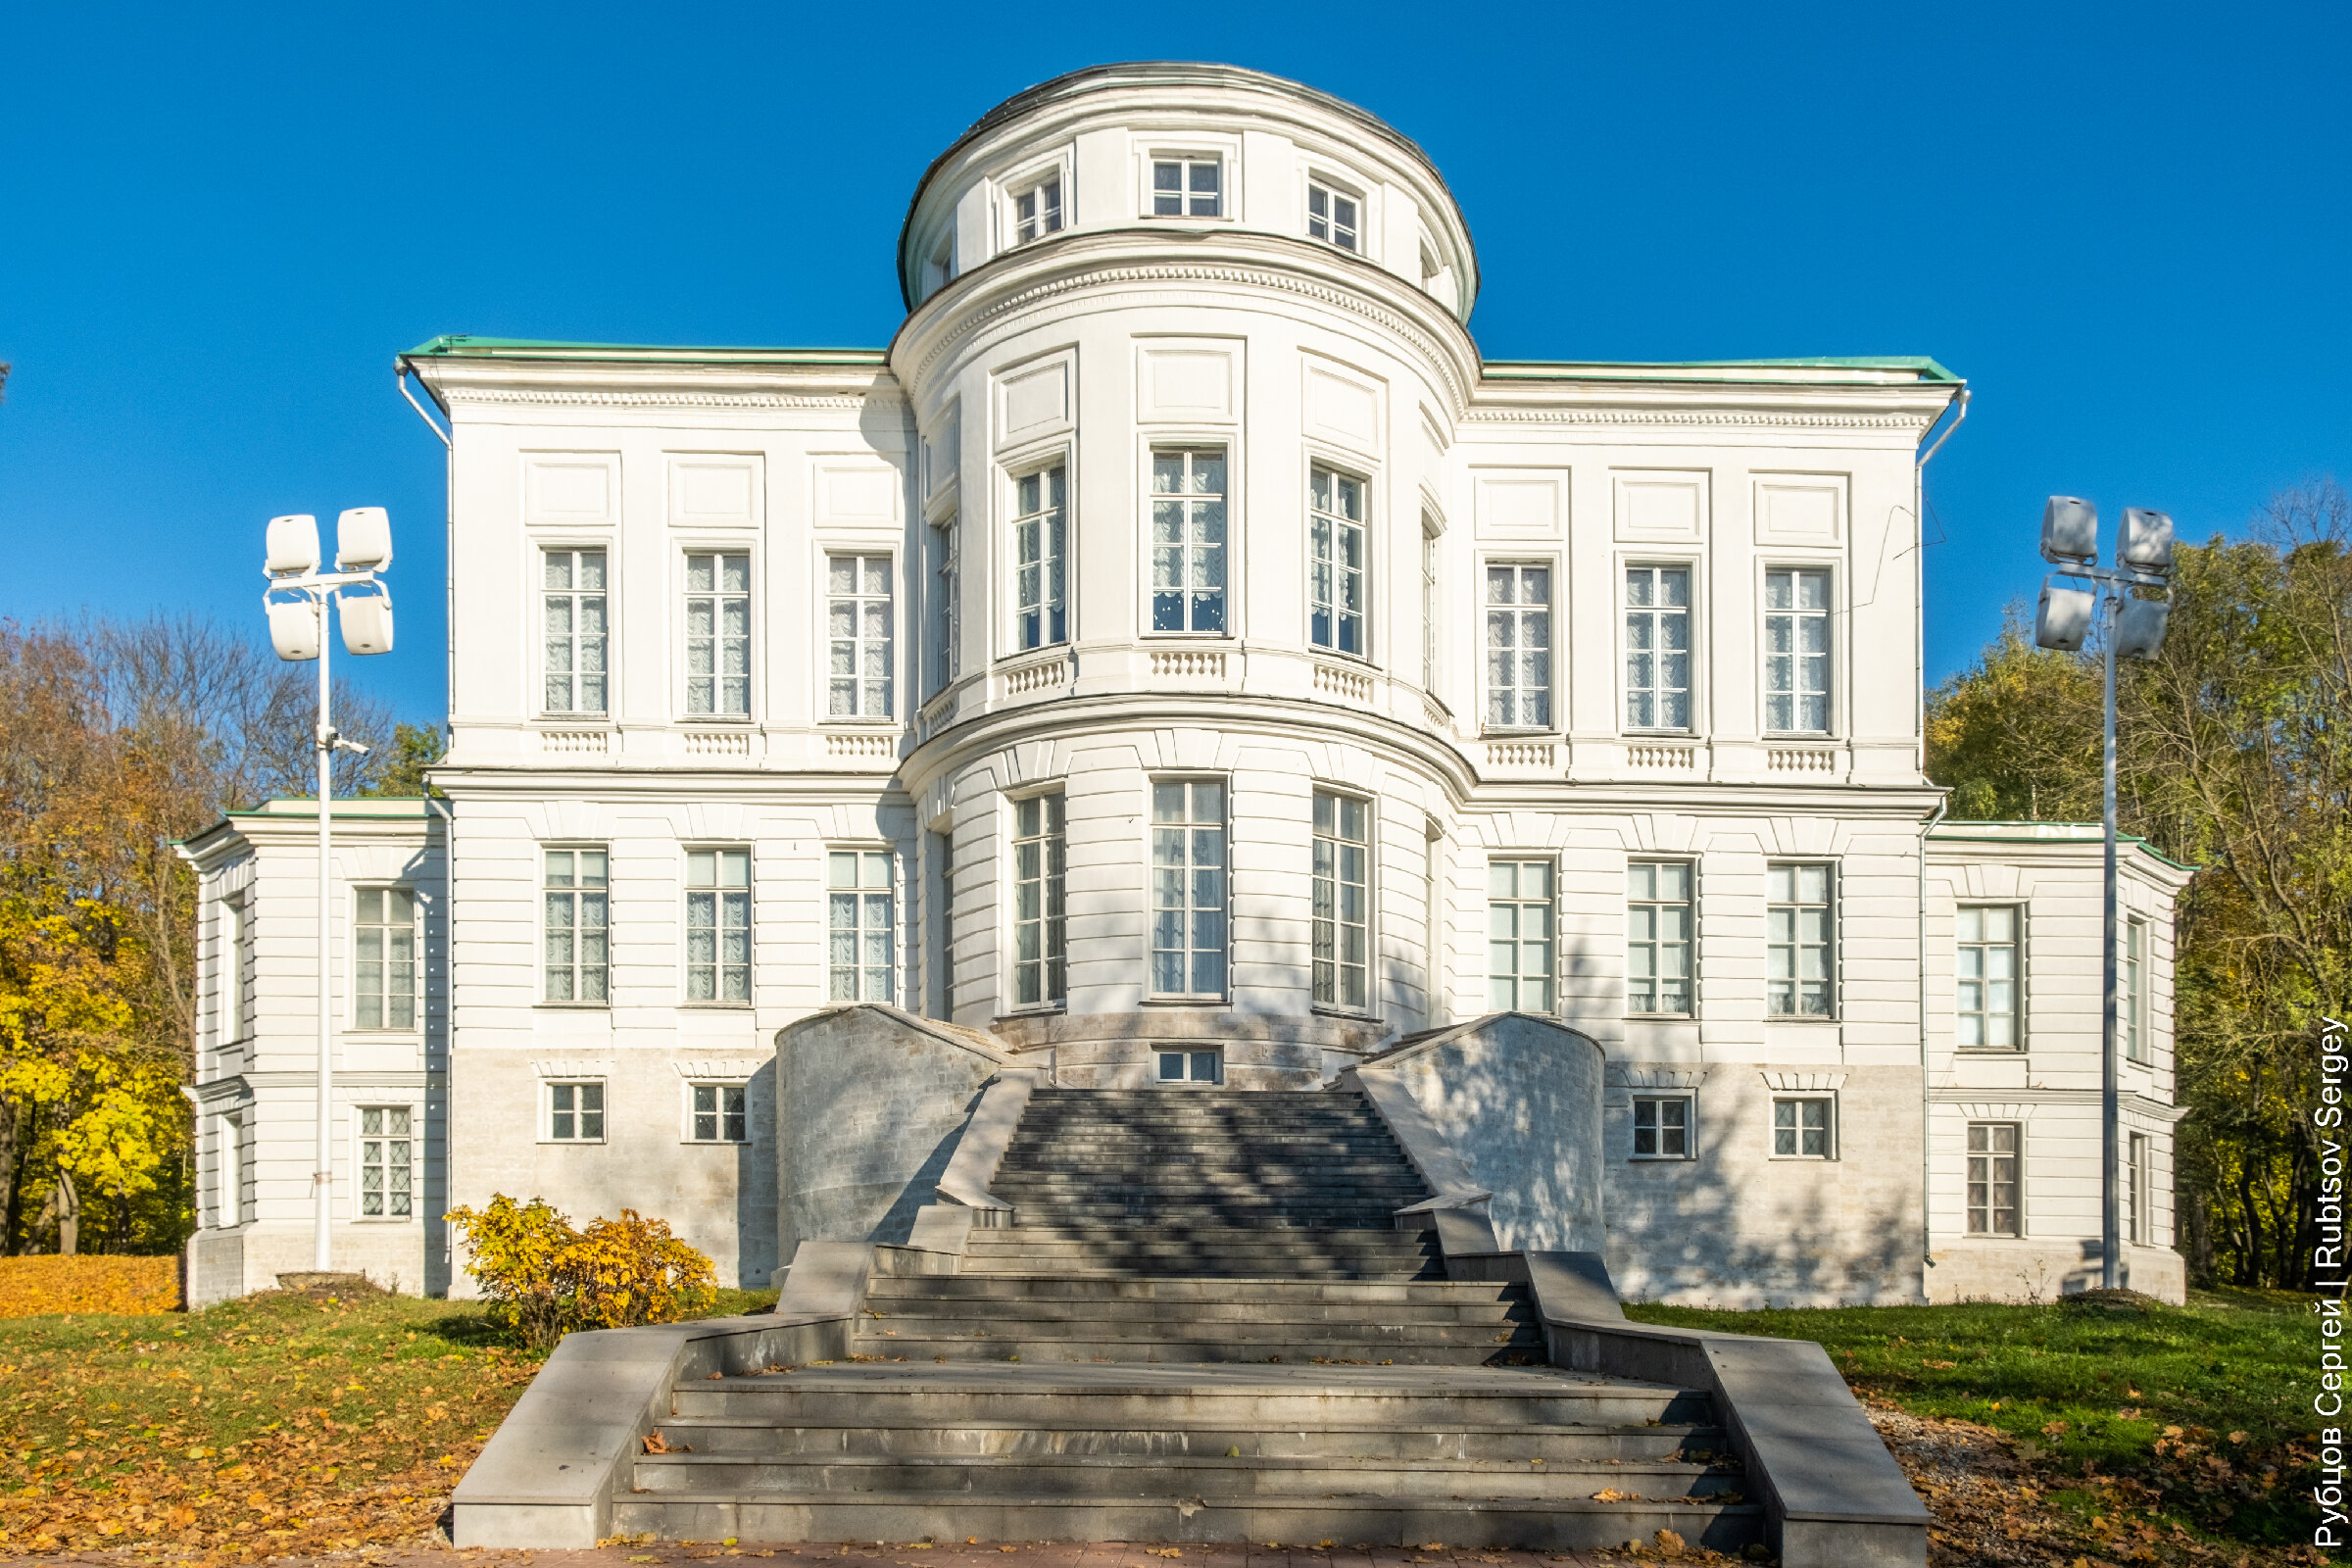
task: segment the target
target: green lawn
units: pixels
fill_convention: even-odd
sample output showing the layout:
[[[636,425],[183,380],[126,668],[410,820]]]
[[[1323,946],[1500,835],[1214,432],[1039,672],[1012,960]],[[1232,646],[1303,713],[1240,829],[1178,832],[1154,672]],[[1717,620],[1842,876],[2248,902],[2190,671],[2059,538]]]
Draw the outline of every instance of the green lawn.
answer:
[[[378,1297],[344,1301],[270,1292],[191,1314],[56,1316],[0,1320],[0,1551],[158,1541],[244,1556],[413,1539],[431,1527],[455,1483],[537,1369],[540,1357],[518,1350],[477,1303]],[[773,1302],[771,1293],[722,1292],[711,1316]]]
[[[2318,1421],[2311,1411],[2319,1342],[2310,1298],[2280,1294],[2198,1292],[2185,1308],[2154,1307],[2144,1312],[2057,1304],[1721,1311],[1651,1305],[1628,1306],[1629,1315],[1642,1322],[1818,1341],[1858,1391],[1884,1396],[1920,1415],[1967,1420],[1998,1429],[2049,1483],[2122,1481],[2173,1516],[2230,1540],[2255,1544],[2307,1543],[2318,1516],[2309,1499]]]

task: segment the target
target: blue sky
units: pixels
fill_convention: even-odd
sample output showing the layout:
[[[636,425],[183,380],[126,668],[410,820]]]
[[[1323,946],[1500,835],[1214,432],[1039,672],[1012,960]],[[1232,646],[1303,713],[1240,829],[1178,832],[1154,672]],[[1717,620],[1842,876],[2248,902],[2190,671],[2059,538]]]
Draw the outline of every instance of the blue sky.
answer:
[[[2040,576],[2033,539],[2046,492],[2171,509],[2191,538],[2237,527],[2278,487],[2352,469],[2342,368],[2352,361],[2352,187],[2342,91],[2351,15],[2343,7],[1221,5],[1200,0],[1159,14],[1110,6],[499,5],[6,8],[0,35],[0,358],[16,365],[0,412],[0,615],[192,609],[264,632],[258,606],[262,523],[271,513],[381,503],[394,511],[402,647],[360,676],[411,719],[442,717],[442,451],[394,392],[392,355],[439,331],[616,341],[882,346],[901,318],[891,259],[907,193],[929,159],[995,101],[1058,72],[1116,58],[1217,58],[1303,79],[1377,112],[1429,149],[1467,210],[1487,281],[1472,326],[1489,357],[1622,359],[1930,353],[1972,379],[1973,415],[1930,469],[1930,677],[1962,665]]]

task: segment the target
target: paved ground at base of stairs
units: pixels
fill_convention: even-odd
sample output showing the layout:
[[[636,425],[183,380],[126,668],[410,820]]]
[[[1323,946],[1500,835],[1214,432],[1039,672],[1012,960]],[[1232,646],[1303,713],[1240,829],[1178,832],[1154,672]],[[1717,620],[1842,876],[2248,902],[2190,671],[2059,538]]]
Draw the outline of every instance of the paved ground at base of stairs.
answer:
[[[1401,1548],[1323,1549],[1234,1544],[1160,1546],[1137,1544],[960,1544],[932,1546],[817,1544],[730,1547],[713,1544],[658,1543],[640,1545],[619,1544],[584,1550],[493,1551],[418,1546],[368,1548],[322,1556],[263,1559],[281,1568],[664,1568],[695,1561],[828,1565],[832,1568],[937,1568],[951,1560],[963,1568],[1623,1568],[1637,1561],[1661,1562],[1654,1548],[1636,1558],[1613,1552],[1436,1551]],[[123,1568],[151,1564],[199,1568],[207,1557],[121,1548],[111,1551],[72,1551],[33,1558],[0,1558],[0,1568]],[[1710,1560],[1694,1552],[1686,1562]]]

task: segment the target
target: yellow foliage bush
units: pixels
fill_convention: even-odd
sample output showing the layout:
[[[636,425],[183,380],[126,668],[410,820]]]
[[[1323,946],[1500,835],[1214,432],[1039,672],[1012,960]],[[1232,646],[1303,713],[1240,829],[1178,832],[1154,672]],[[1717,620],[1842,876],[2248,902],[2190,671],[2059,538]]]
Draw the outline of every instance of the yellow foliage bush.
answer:
[[[148,1313],[173,1311],[180,1306],[180,1261],[177,1256],[46,1255],[0,1258],[0,1319],[70,1313]]]
[[[714,1298],[713,1265],[706,1255],[673,1236],[666,1222],[624,1209],[618,1219],[596,1219],[582,1233],[543,1199],[519,1204],[506,1195],[496,1195],[481,1213],[463,1207],[448,1213],[468,1254],[466,1271],[480,1284],[495,1312],[535,1348],[550,1346],[569,1330],[626,1327],[682,1320],[705,1310]]]

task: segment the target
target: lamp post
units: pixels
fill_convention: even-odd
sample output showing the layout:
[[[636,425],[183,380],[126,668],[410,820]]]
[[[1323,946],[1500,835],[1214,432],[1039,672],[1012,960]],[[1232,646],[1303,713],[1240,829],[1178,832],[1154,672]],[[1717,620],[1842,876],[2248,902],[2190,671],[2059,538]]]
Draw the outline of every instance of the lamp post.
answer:
[[[2152,661],[2161,647],[2169,619],[2169,600],[2131,598],[2131,588],[2167,589],[2173,563],[2174,528],[2169,514],[2145,509],[2126,509],[2118,531],[2113,568],[2097,565],[2097,512],[2090,502],[2071,497],[2050,497],[2045,507],[2040,553],[2059,569],[2044,581],[2036,611],[2035,643],[2041,648],[2074,653],[2084,645],[2095,610],[2100,619],[2104,649],[2103,779],[2104,862],[2102,1068],[2102,1286],[2110,1290],[2121,1286],[2120,1097],[2117,1050],[2119,1014],[2119,926],[2116,733],[2116,666],[2119,654]],[[2060,577],[2090,581],[2092,588],[2060,587]]]
[[[332,1268],[332,1010],[330,977],[332,915],[331,874],[331,766],[337,750],[365,754],[367,747],[340,737],[331,725],[327,624],[330,605],[341,600],[341,635],[347,651],[356,656],[388,653],[393,645],[392,604],[387,587],[375,574],[389,565],[392,551],[387,511],[379,507],[344,510],[338,517],[335,570],[322,573],[317,518],[309,514],[271,517],[267,529],[265,608],[273,646],[279,658],[292,662],[316,660],[318,667],[318,710],[315,744],[318,778],[318,857],[317,1137],[314,1181],[314,1268],[324,1273]]]

